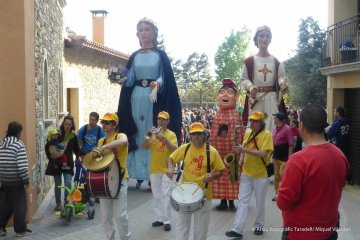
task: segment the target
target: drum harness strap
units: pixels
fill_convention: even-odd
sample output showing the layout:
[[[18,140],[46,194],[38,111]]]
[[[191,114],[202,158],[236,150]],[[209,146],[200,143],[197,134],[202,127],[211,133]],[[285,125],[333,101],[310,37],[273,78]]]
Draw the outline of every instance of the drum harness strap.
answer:
[[[176,179],[176,182],[179,182],[179,180],[183,171],[185,160],[186,155],[190,147],[191,143],[190,143],[188,144],[187,144],[184,155],[183,160],[183,162],[181,166],[181,170],[178,175]],[[207,173],[210,173],[210,151],[209,144],[206,140],[206,147],[207,163]],[[208,185],[207,181],[205,184],[205,189],[207,189]]]
[[[121,182],[120,186],[122,186],[122,182],[121,184],[123,178],[125,174],[125,170],[121,172],[120,177],[120,184]],[[118,162],[120,167],[120,172],[121,170],[121,165],[117,155],[113,150],[115,158]],[[116,135],[114,140],[115,142],[118,138],[118,134],[120,133],[116,133]],[[104,146],[102,145],[106,144],[106,137],[105,137],[103,142],[101,146]]]
[[[259,150],[256,140],[257,135],[261,133],[264,129],[264,127],[262,128],[256,133],[254,134],[252,131],[247,141],[244,145],[244,146],[248,145],[251,141],[253,141],[255,146],[257,150]],[[267,167],[272,163],[270,163],[267,165],[263,157],[261,157],[261,159],[266,168],[267,170]]]

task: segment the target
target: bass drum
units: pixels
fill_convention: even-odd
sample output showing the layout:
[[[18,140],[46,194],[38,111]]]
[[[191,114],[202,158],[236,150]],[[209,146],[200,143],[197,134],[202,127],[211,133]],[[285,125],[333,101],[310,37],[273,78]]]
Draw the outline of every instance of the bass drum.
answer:
[[[202,208],[206,201],[204,191],[198,184],[194,183],[183,183],[177,185],[172,189],[170,199],[170,204],[175,211],[185,213],[189,213],[194,212]]]
[[[122,176],[119,162],[115,158],[109,166],[102,170],[96,171],[87,171],[87,179],[90,191],[95,197],[104,198],[117,198],[120,191]]]

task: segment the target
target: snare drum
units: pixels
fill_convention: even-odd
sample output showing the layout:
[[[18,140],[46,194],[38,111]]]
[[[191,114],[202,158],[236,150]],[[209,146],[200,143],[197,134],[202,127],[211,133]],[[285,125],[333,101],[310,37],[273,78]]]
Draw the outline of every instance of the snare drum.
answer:
[[[106,198],[117,198],[120,190],[122,177],[121,172],[120,165],[118,160],[114,159],[108,167],[102,170],[96,171],[87,171],[87,181],[91,192],[95,197]]]
[[[206,202],[205,195],[203,190],[198,184],[194,183],[184,183],[176,185],[173,189],[172,188],[170,199],[170,204],[175,211],[185,213],[190,213],[198,210],[202,208]]]

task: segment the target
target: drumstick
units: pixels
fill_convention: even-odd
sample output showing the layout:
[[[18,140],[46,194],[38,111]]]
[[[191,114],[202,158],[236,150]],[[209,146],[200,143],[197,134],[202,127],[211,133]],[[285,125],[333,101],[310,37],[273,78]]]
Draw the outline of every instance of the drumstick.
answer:
[[[198,185],[198,186],[192,194],[193,195],[196,193],[201,186],[202,185]]]
[[[200,183],[202,184],[199,184],[197,188],[196,188],[192,194],[193,195],[197,192],[200,187],[204,185],[204,183]],[[203,189],[204,193],[206,193],[206,189]]]
[[[172,181],[174,181],[176,186],[178,186],[182,191],[186,191],[180,186],[182,184],[180,184],[174,180]]]
[[[192,194],[193,195],[197,192],[201,185],[199,185]],[[215,169],[210,173],[205,176],[209,176],[216,171],[215,170]]]
[[[182,184],[176,184],[176,186],[178,186],[183,192],[184,190],[180,185]]]

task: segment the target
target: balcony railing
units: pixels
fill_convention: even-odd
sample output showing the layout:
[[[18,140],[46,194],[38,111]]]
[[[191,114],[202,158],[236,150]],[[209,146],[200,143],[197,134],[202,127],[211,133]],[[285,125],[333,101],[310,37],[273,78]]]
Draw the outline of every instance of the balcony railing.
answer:
[[[360,14],[359,14],[328,27],[328,29],[326,32],[326,42],[324,48],[324,54],[323,67],[344,64],[352,62],[359,61],[360,53],[360,40],[359,42],[360,34],[360,22],[359,20]]]

